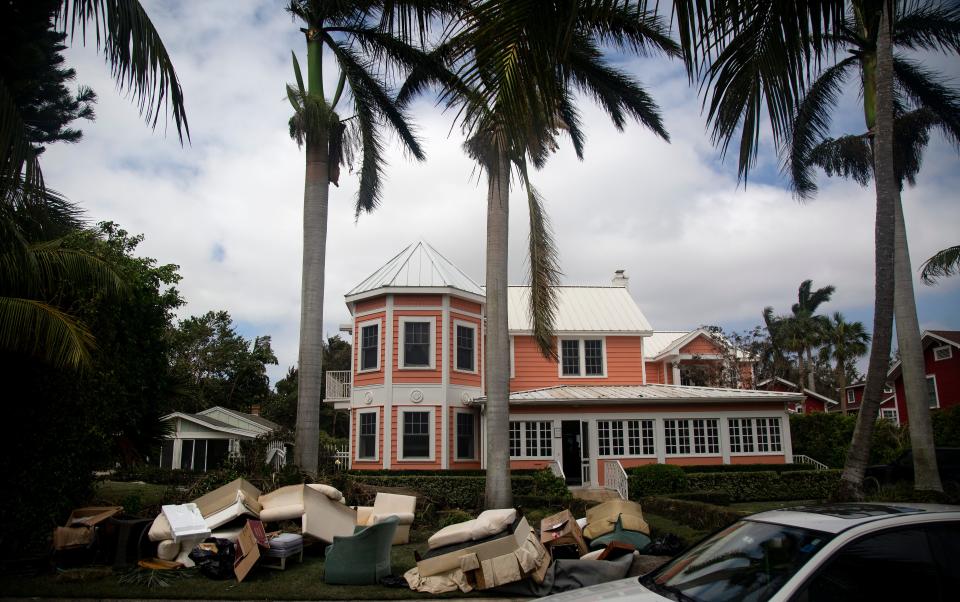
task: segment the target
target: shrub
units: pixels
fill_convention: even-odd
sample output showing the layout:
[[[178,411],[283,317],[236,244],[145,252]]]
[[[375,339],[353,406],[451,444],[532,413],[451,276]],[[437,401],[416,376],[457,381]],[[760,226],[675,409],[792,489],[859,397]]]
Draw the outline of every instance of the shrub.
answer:
[[[713,531],[724,527],[742,518],[746,514],[717,506],[701,502],[680,500],[661,497],[646,497],[639,500],[644,510],[654,514],[666,517],[695,529]]]
[[[940,409],[931,411],[931,417],[935,443],[939,447],[960,447],[960,405],[945,409]]]
[[[108,476],[109,480],[125,482],[140,481],[151,484],[181,486],[191,486],[203,473],[186,470],[176,470],[154,466],[142,465],[119,469]]]
[[[692,491],[674,494],[672,497],[675,499],[699,502],[723,506],[727,506],[733,502],[733,498],[728,492],[720,490],[715,490],[711,491]]]
[[[443,528],[450,525],[472,520],[475,517],[470,513],[457,509],[452,509],[443,513],[442,517],[437,524],[438,528]]]
[[[731,502],[769,501],[778,500],[813,499],[827,499],[833,496],[839,484],[840,470],[815,471],[798,471],[778,473],[772,471],[762,472],[728,473],[701,473],[687,475],[689,491],[721,491],[729,495]]]
[[[688,487],[687,476],[679,466],[664,464],[651,464],[629,469],[628,476],[631,495],[635,492],[639,495],[661,495],[685,491]]]
[[[790,424],[793,452],[811,457],[833,468],[842,468],[852,438],[857,416],[818,412],[806,415],[798,414],[791,415]],[[875,464],[889,462],[909,446],[906,428],[898,426],[888,421],[879,421],[874,430],[871,440],[870,463]]]
[[[685,473],[703,473],[726,472],[756,472],[767,471],[782,472],[804,470],[816,470],[815,466],[811,464],[794,464],[726,464],[704,465],[690,465],[680,466]]]

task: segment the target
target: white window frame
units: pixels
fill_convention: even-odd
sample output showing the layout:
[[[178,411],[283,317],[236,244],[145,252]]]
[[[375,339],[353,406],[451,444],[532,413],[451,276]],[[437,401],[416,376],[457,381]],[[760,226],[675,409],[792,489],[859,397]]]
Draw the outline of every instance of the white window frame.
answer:
[[[952,358],[952,345],[941,345],[933,348],[933,355],[934,361],[943,361],[948,360]],[[939,357],[938,354],[940,352],[946,348],[947,353],[943,357]]]
[[[848,404],[855,403],[856,403],[856,397],[855,390],[851,388],[852,389],[847,389],[846,394],[846,400]]]
[[[932,380],[933,386],[934,397],[936,404],[928,407],[931,409],[935,409],[940,408],[939,394],[935,375],[926,375],[926,379],[929,381]],[[928,403],[929,405],[929,398]]]
[[[454,319],[453,335],[454,349],[453,364],[452,368],[456,372],[471,374],[479,374],[478,361],[479,349],[478,326],[476,323],[464,320]],[[458,327],[470,328],[473,332],[474,349],[473,347],[473,367],[469,370],[462,369],[458,367],[458,360],[459,344],[457,332]]]
[[[400,316],[398,319],[398,370],[435,370],[436,346],[436,316]],[[413,322],[420,323],[427,322],[430,324],[429,333],[430,338],[428,355],[429,365],[405,366],[405,324]]]
[[[477,413],[471,410],[460,408],[456,408],[454,412],[453,436],[453,456],[455,461],[476,461],[479,457],[479,417]],[[474,439],[473,452],[473,456],[469,457],[463,457],[458,454],[458,430],[457,416],[463,414],[473,416],[473,435]]]
[[[721,424],[720,423],[721,418],[715,417],[675,417],[671,416],[663,418],[663,431],[664,435],[663,444],[664,453],[666,457],[674,458],[679,457],[722,457],[723,449]],[[712,421],[716,422],[717,441],[717,452],[708,452],[696,453],[696,446],[694,420]],[[688,432],[688,443],[690,452],[686,453],[670,453],[667,449],[667,421],[687,422]],[[709,436],[707,435],[706,441],[709,450]]]
[[[558,362],[558,377],[564,379],[577,379],[581,378],[594,379],[607,378],[607,339],[603,336],[582,336],[580,337],[558,337],[557,344]],[[602,373],[598,375],[586,375],[585,340],[595,341],[598,340],[601,342],[602,359]],[[575,375],[563,375],[563,341],[578,341],[579,355],[579,373]]]
[[[354,455],[354,460],[358,462],[375,462],[380,460],[380,432],[381,420],[379,408],[365,408],[357,411],[357,415],[355,428],[356,440],[356,447]],[[374,457],[360,457],[360,427],[361,423],[360,416],[363,414],[372,414],[375,416],[374,435]]]
[[[516,456],[512,455],[509,457],[513,460],[538,460],[551,459],[555,457],[556,450],[556,446],[553,441],[553,420],[541,420],[534,419],[530,420],[510,420],[509,423],[519,423],[519,435],[520,455]],[[538,455],[527,455],[527,423],[537,423],[537,451]],[[541,423],[547,423],[547,438],[550,442],[550,455],[539,455],[542,448],[541,442],[543,438],[544,431]],[[508,449],[509,447],[509,425],[508,427]]]
[[[727,417],[728,444],[731,456],[762,456],[767,455],[776,456],[785,455],[785,446],[784,425],[782,417],[776,416],[756,416],[742,417]],[[778,425],[779,443],[780,450],[760,451],[760,443],[759,422],[761,420],[767,421],[772,420],[777,421]],[[733,428],[731,424],[732,420],[745,421],[750,421],[751,437],[753,451],[733,451],[733,445],[734,441]],[[768,439],[767,443],[768,447],[772,447],[773,440],[772,431],[768,431]],[[742,434],[739,436],[742,442]]]
[[[897,407],[889,408],[884,408],[880,407],[879,412],[878,419],[889,419],[893,422],[898,425],[900,424],[899,417],[899,412]],[[884,415],[885,412],[892,415],[889,417]]]
[[[603,418],[597,420],[597,452],[599,458],[657,458],[657,427],[655,418]],[[638,426],[640,430],[640,450],[644,448],[643,425],[644,421],[650,422],[652,427],[652,439],[653,449],[651,453],[631,454],[630,449],[629,426],[629,422],[638,422]],[[612,435],[614,426],[613,423],[621,423],[623,438],[623,447],[624,453],[620,454],[613,453],[613,439]],[[610,423],[610,449],[611,453],[605,454],[600,451],[601,429],[601,423]]]
[[[515,336],[511,335],[509,337],[510,351],[509,349],[510,357],[510,378],[515,378]]]
[[[381,371],[381,359],[382,335],[383,331],[382,327],[381,318],[358,322],[357,327],[358,334],[357,338],[358,346],[358,359],[357,364],[358,368],[357,373],[369,373]],[[363,329],[370,326],[377,326],[377,340],[376,363],[375,368],[362,369],[363,361],[363,349],[362,345],[363,341]]]
[[[398,462],[431,462],[435,461],[436,453],[436,434],[435,409],[432,407],[405,407],[399,409],[396,432],[397,434],[397,458]],[[403,448],[405,416],[408,413],[428,413],[428,439],[429,455],[426,457],[406,457]]]

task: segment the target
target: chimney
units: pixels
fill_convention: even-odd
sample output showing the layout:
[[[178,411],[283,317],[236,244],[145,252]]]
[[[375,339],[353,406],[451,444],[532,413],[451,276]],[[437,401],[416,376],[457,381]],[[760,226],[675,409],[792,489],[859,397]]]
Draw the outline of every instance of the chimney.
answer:
[[[253,404],[250,410],[250,414],[255,416],[259,416],[261,407],[260,404]]]
[[[618,287],[628,288],[628,284],[629,278],[625,273],[625,269],[619,269],[615,271],[615,274],[612,280],[612,285]]]

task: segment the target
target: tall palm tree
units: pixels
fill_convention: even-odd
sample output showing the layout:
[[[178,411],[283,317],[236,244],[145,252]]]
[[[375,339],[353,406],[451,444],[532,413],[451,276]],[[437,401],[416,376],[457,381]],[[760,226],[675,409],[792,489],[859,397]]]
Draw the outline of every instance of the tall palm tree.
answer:
[[[798,302],[792,306],[792,323],[799,349],[798,354],[801,358],[801,387],[804,374],[804,366],[806,366],[807,388],[815,390],[815,380],[812,348],[821,345],[827,321],[821,316],[814,315],[816,311],[822,303],[829,301],[836,287],[830,285],[812,291],[812,280],[804,280],[798,290]]]
[[[861,357],[867,353],[870,336],[865,330],[861,322],[847,322],[841,312],[835,312],[827,323],[827,327],[823,340],[824,345],[821,350],[825,360],[833,359],[836,363],[835,372],[835,383],[840,393],[840,406],[842,414],[847,415],[847,403],[845,394],[847,366],[850,360]]]
[[[804,92],[810,88],[815,74],[826,57],[837,56],[848,14],[868,9],[878,17],[865,22],[877,26],[876,77],[865,83],[866,95],[875,94],[876,122],[871,157],[876,184],[875,294],[873,336],[864,399],[842,482],[842,496],[861,497],[863,473],[868,457],[873,415],[878,411],[887,370],[892,330],[895,281],[894,258],[899,190],[893,159],[894,70],[892,48],[894,1],[849,3],[845,0],[798,2],[771,2],[764,0],[673,0],[690,79],[701,81],[703,91],[708,97],[708,119],[712,125],[714,140],[725,152],[739,131],[739,174],[745,179],[757,156],[761,117],[764,106],[777,147],[785,148]],[[917,463],[926,463],[928,454],[922,451]],[[928,466],[917,473],[929,474]]]
[[[946,248],[938,252],[923,264],[921,272],[921,276],[925,284],[930,285],[935,284],[938,279],[949,277],[960,271],[960,245]]]
[[[876,98],[873,92],[876,86],[881,3],[854,2],[852,15],[845,20],[835,43],[850,55],[822,72],[800,104],[791,135],[787,168],[799,197],[810,197],[816,189],[811,171],[815,165],[829,173],[853,177],[865,185],[873,172],[871,157],[874,131],[877,126]],[[960,90],[951,89],[945,79],[898,54],[893,54],[895,167],[899,190],[905,181],[913,184],[920,167],[922,151],[928,142],[930,129],[939,129],[954,143],[960,143]],[[924,364],[913,286],[913,278],[901,203],[895,206],[894,271],[895,292],[894,307],[912,441],[915,451],[917,489],[940,489],[933,451],[932,425],[929,418]],[[960,54],[960,6],[929,1],[896,4],[891,42],[894,48],[931,50]],[[835,108],[839,92],[848,74],[858,68],[862,88],[866,134],[828,138],[831,110]]]
[[[458,77],[444,81],[421,73],[412,77],[401,96],[408,98],[434,80],[442,84],[441,101],[457,109],[467,140],[465,149],[487,175],[486,347],[487,507],[505,507],[511,504],[508,433],[509,407],[509,344],[507,322],[507,291],[508,225],[511,175],[515,172],[526,193],[530,219],[529,254],[533,334],[543,355],[556,357],[553,339],[554,289],[560,274],[543,201],[531,183],[528,166],[541,167],[555,148],[561,131],[569,135],[578,158],[583,156],[584,136],[574,98],[575,90],[595,98],[620,131],[631,118],[668,141],[656,103],[636,80],[609,64],[601,49],[604,44],[628,52],[677,54],[678,49],[660,20],[639,10],[634,2],[612,3],[603,1],[563,0],[547,3],[530,0],[487,0],[473,3],[463,18],[463,27],[437,51]]]
[[[354,152],[360,153],[359,188],[355,206],[356,215],[374,210],[381,200],[384,159],[383,124],[392,130],[406,151],[419,160],[426,158],[403,109],[395,102],[381,67],[406,71],[426,60],[426,55],[409,42],[443,9],[445,2],[423,2],[308,0],[290,0],[286,10],[302,23],[307,47],[306,84],[294,53],[293,63],[296,86],[287,85],[287,95],[295,112],[290,120],[290,134],[305,150],[304,220],[297,422],[295,456],[297,464],[310,474],[317,471],[322,378],[324,285],[329,185],[338,185],[341,165],[352,162]],[[324,91],[322,70],[325,51],[330,54],[339,71],[337,87],[329,98]],[[337,111],[342,100],[351,114],[342,118]]]

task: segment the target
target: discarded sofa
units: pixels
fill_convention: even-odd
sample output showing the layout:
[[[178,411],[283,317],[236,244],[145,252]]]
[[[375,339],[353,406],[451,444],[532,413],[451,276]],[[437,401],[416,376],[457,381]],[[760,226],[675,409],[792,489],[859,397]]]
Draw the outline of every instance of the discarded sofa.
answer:
[[[359,585],[376,584],[384,577],[391,574],[391,549],[399,522],[396,516],[388,516],[381,521],[366,527],[358,527],[356,534],[349,536],[334,536],[332,544],[325,549],[324,582],[330,584]]]
[[[391,517],[397,518],[397,526],[392,544],[397,545],[409,543],[409,534],[414,519],[417,497],[411,496],[377,492],[373,506],[356,506],[357,516],[357,526],[370,526],[384,521]]]
[[[356,523],[357,512],[343,503],[343,496],[339,491],[330,486],[314,484],[304,485],[300,484],[283,487],[271,493],[260,496],[259,501],[261,505],[260,519],[265,522],[272,522],[286,520],[302,520],[302,533],[331,544],[335,536],[349,536],[353,534]]]

